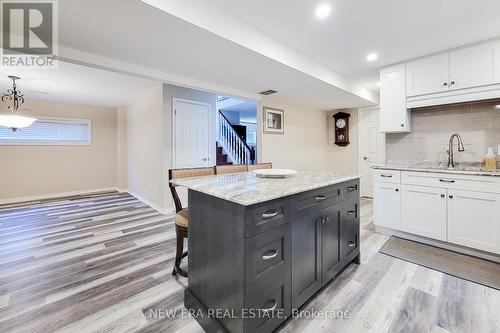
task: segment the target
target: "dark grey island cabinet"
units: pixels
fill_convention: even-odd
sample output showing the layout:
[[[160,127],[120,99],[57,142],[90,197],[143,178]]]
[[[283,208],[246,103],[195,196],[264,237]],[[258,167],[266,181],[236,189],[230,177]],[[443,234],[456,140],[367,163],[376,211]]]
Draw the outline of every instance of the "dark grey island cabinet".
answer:
[[[265,201],[261,198],[257,204],[245,205],[190,188],[188,194],[189,205],[188,286],[185,291],[185,304],[206,332],[271,332],[283,323],[292,313],[292,309],[298,309],[351,262],[359,263],[359,179],[350,177],[349,180]]]

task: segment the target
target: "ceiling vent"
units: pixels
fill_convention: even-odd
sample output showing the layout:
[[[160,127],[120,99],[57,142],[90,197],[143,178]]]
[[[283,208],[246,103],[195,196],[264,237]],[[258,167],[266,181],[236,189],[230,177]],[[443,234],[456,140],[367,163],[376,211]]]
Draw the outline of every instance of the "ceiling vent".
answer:
[[[278,91],[270,89],[271,90],[267,90],[259,93],[262,95],[267,95],[265,96],[277,93]]]

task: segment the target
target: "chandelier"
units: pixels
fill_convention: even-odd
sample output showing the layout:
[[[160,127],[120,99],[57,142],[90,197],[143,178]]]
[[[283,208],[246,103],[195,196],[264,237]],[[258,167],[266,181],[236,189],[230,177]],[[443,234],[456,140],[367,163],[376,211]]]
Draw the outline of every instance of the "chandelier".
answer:
[[[8,105],[4,113],[0,113],[0,126],[8,127],[14,132],[21,128],[30,127],[37,119],[30,117],[22,116],[21,113],[20,107],[24,104],[25,100],[22,93],[17,90],[16,80],[19,80],[20,78],[16,76],[8,76],[13,81],[13,85],[12,89],[8,89],[7,92],[2,95],[1,101]]]

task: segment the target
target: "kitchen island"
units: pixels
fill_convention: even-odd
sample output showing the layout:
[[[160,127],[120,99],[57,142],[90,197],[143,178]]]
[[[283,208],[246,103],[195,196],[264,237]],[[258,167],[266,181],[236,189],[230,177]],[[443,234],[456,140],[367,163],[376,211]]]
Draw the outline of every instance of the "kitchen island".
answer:
[[[275,329],[345,267],[352,262],[359,263],[359,176],[327,171],[299,171],[297,175],[283,179],[258,178],[251,172],[171,180],[174,184],[188,188],[189,222],[188,261],[189,271],[188,286],[185,291],[185,305],[207,332],[269,332]]]

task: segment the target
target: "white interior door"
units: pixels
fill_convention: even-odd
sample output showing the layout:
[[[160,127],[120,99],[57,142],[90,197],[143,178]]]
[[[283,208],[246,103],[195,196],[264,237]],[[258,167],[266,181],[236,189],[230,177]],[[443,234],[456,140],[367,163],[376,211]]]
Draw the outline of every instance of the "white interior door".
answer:
[[[380,112],[378,108],[362,108],[358,110],[359,123],[358,144],[359,144],[358,151],[359,155],[358,164],[358,168],[359,172],[362,176],[361,181],[361,195],[365,197],[373,197],[373,172],[372,165],[381,164],[385,162],[385,134],[380,132],[379,119]]]
[[[209,119],[210,109],[210,105],[205,103],[181,99],[174,98],[173,102],[174,114],[174,168],[206,167],[210,165]]]
[[[210,111],[210,105],[205,103],[183,99],[173,98],[173,105],[174,118],[173,127],[173,150],[174,154],[173,163],[173,168],[181,168],[204,167],[210,166],[210,146],[215,150],[215,143],[210,145],[209,132],[210,120],[209,121]],[[184,208],[188,206],[188,200],[187,189],[178,187],[177,192]]]

